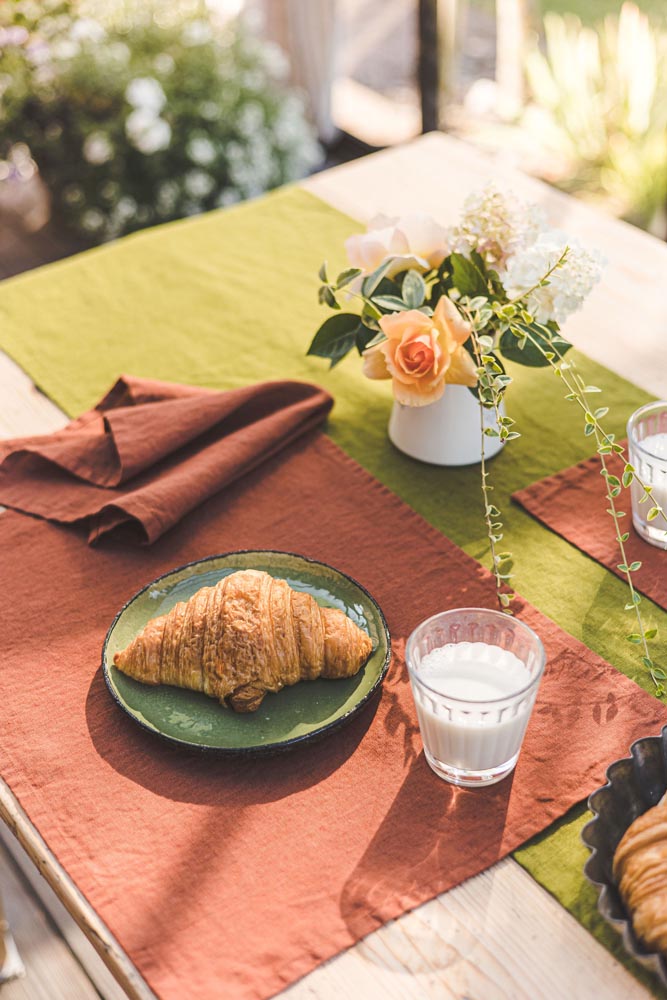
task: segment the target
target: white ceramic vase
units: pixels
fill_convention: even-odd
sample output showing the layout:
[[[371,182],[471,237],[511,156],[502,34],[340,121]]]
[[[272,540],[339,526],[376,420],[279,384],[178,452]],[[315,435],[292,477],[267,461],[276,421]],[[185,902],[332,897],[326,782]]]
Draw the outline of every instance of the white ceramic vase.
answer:
[[[427,406],[413,407],[394,402],[388,428],[389,438],[398,449],[416,459],[433,464],[445,466],[461,466],[481,462],[480,404],[466,386],[448,385],[441,399]],[[499,452],[503,445],[498,437],[485,436],[484,444],[485,458],[491,458]],[[482,409],[485,427],[498,427],[494,410]],[[505,411],[501,403],[501,415]]]

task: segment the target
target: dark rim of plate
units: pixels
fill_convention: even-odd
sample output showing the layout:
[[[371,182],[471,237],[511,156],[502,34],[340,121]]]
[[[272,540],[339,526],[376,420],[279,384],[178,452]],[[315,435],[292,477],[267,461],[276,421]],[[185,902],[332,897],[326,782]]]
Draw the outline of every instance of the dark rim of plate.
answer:
[[[167,743],[201,753],[223,756],[240,756],[274,755],[294,749],[301,744],[315,742],[343,726],[362,710],[377,693],[386,675],[391,657],[391,637],[384,614],[377,602],[365,587],[350,575],[325,562],[286,550],[260,549],[241,549],[216,554],[176,566],[149,582],[128,599],[115,616],[108,630],[103,644],[101,664],[106,685],[114,701],[138,726]],[[291,557],[316,566],[323,566],[348,580],[364,594],[376,611],[386,638],[387,650],[377,678],[367,693],[343,715],[322,727],[288,740],[248,747],[214,747],[187,741],[164,733],[138,718],[124,703],[119,696],[111,679],[107,662],[107,648],[114,629],[118,621],[130,605],[146,591],[172,575],[188,568],[240,555],[274,555]],[[368,659],[375,655],[373,649]]]
[[[599,890],[597,907],[604,920],[621,935],[624,946],[629,955],[645,968],[652,972],[667,986],[667,956],[659,952],[649,951],[635,935],[630,917],[620,897],[616,884],[604,874],[605,868],[604,859],[612,860],[618,843],[611,844],[608,839],[601,807],[604,801],[617,795],[617,787],[628,784],[628,770],[631,774],[630,781],[637,796],[641,796],[643,807],[634,815],[628,815],[626,830],[636,818],[658,803],[667,788],[667,726],[663,726],[660,735],[640,738],[630,745],[630,756],[614,761],[606,770],[606,783],[588,796],[588,807],[595,816],[581,830],[581,840],[591,853],[584,866],[584,874],[588,881]],[[660,788],[649,791],[648,783],[656,779],[655,773],[647,774],[649,768],[642,766],[645,750],[659,749],[663,764]]]

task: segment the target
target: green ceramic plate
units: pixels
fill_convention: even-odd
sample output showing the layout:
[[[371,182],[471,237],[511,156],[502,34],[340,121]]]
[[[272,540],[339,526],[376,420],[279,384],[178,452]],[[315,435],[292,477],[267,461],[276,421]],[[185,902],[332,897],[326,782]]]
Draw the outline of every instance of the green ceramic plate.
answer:
[[[357,582],[328,565],[286,552],[258,550],[233,552],[194,562],[165,574],[139,591],[117,615],[105,639],[102,662],[105,680],[115,701],[142,727],[180,745],[221,753],[255,753],[280,751],[317,738],[349,721],[369,700],[384,678],[390,658],[390,639],[384,616],[375,601]],[[299,683],[276,694],[268,694],[257,712],[245,715],[236,713],[204,695],[164,685],[155,687],[144,685],[124,675],[113,666],[114,653],[126,647],[148,620],[167,613],[177,602],[187,600],[203,586],[211,586],[230,573],[250,567],[286,580],[293,589],[310,593],[320,605],[339,608],[368,633],[373,642],[373,653],[363,669],[354,677],[342,680],[319,680]]]

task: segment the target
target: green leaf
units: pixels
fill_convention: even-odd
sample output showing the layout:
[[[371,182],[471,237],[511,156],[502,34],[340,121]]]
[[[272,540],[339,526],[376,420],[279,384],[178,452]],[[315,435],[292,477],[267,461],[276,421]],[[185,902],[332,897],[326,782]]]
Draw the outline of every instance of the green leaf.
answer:
[[[349,268],[342,271],[337,277],[335,286],[337,290],[342,288],[351,282],[363,272],[358,268]]]
[[[663,680],[667,679],[667,674],[663,669],[658,667],[652,668],[652,673],[654,678],[659,680]]]
[[[660,513],[660,507],[655,506],[647,513],[647,521],[651,521],[658,517]]]
[[[385,261],[373,272],[369,276],[365,278],[362,284],[362,292],[367,297],[371,297],[384,277],[390,269],[394,261],[393,256]]]
[[[407,304],[409,308],[419,308],[424,302],[426,295],[426,285],[420,273],[415,270],[409,270],[405,275],[402,286],[402,298]]]
[[[489,291],[487,281],[478,264],[459,253],[452,253],[450,257],[454,285],[462,295],[471,297],[480,296],[487,297]]]
[[[359,316],[349,313],[340,313],[328,318],[317,331],[306,354],[330,359],[332,367],[340,361],[350,350],[356,346],[356,339],[360,323]]]
[[[606,407],[600,407],[595,410],[594,414],[595,418],[599,420],[608,414],[610,408]]]
[[[501,335],[499,346],[502,355],[507,359],[529,367],[548,367],[550,362],[544,355],[551,353],[552,341],[552,332],[545,326],[536,323],[530,324],[516,323]],[[572,345],[567,344],[562,354]]]
[[[394,312],[405,311],[411,308],[406,302],[396,296],[390,295],[374,296],[373,301],[374,304],[387,312]]]
[[[320,267],[319,272],[318,270],[318,275],[320,279],[323,283],[327,283],[328,279],[327,278],[327,270],[326,272],[327,263],[325,260]]]
[[[386,338],[382,332],[379,333],[360,322],[355,335],[355,345],[360,356],[367,347],[383,342]]]
[[[318,294],[318,300],[320,304],[325,304],[334,309],[339,310],[341,308],[336,299],[330,287],[326,285],[320,287]]]
[[[642,639],[640,633],[633,633],[625,637],[627,641],[633,644],[637,645],[641,644]]]
[[[385,334],[381,330],[375,333],[371,339],[367,341],[366,346],[367,349],[378,345],[379,344],[384,342],[387,338]]]
[[[628,540],[629,536],[629,532],[624,532],[620,537],[621,541],[624,542]]]
[[[635,572],[639,570],[642,566],[642,562],[638,560],[636,560],[631,563],[629,567],[629,571],[631,572]]]
[[[652,628],[645,631],[645,638],[648,640],[655,638],[658,632],[658,628]]]
[[[589,385],[585,386],[583,391],[586,393],[596,393],[601,392],[600,388],[594,385]]]

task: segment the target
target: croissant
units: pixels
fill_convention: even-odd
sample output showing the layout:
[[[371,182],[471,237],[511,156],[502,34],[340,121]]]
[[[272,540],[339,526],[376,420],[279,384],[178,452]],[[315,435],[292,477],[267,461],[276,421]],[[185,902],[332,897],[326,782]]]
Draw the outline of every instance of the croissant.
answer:
[[[293,590],[286,582],[254,569],[232,573],[213,587],[203,587],[186,602],[177,603],[167,614],[151,620],[124,650],[114,655],[114,665],[128,676],[148,685],[166,684],[202,692],[239,712],[257,711],[266,693],[278,691],[301,680],[346,678],[356,674],[373,650],[370,637],[338,609],[321,608],[310,595]]]
[[[649,949],[667,954],[667,804],[660,803],[637,818],[626,831],[615,852],[613,864],[613,873],[621,895],[631,915],[635,932]]]

